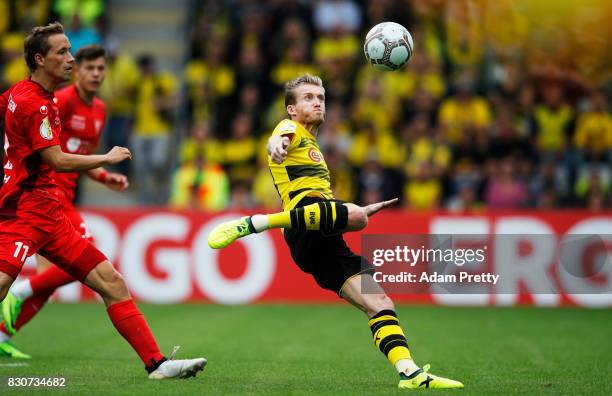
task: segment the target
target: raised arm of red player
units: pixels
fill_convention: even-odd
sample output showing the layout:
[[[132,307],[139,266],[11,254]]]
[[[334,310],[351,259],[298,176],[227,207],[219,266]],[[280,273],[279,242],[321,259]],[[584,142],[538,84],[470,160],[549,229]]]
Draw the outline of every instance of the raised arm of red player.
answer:
[[[83,171],[100,167],[106,165],[114,165],[127,159],[131,159],[131,153],[127,148],[115,146],[107,153],[103,155],[83,155],[63,153],[59,145],[54,145],[40,150],[40,154],[44,161],[55,170],[61,172],[66,172]]]

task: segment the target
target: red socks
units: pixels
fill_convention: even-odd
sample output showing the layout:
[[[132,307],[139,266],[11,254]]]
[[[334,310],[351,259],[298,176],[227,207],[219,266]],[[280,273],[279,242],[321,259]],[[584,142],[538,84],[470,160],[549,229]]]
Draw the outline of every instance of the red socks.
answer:
[[[108,315],[116,329],[137,353],[147,368],[157,367],[164,357],[161,353],[144,317],[134,303],[132,299],[114,304],[107,308]]]
[[[39,294],[51,294],[58,288],[77,280],[55,265],[49,266],[49,268],[42,272],[33,276],[29,279],[33,294],[35,296]]]

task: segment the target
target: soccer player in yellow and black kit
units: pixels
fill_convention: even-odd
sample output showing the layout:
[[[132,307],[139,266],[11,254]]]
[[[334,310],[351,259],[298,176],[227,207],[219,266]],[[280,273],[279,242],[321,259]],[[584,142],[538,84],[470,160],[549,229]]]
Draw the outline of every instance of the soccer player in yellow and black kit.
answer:
[[[281,197],[284,211],[267,215],[256,215],[222,223],[211,232],[208,241],[212,248],[223,248],[239,238],[274,228],[282,228],[293,259],[303,271],[311,274],[322,288],[334,291],[341,297],[367,314],[375,344],[397,370],[400,376],[399,388],[413,389],[436,388],[463,388],[462,383],[428,373],[429,365],[420,368],[414,363],[391,300],[373,279],[371,265],[350,250],[342,237],[342,232],[361,230],[367,226],[369,216],[395,203],[397,199],[377,203],[363,207],[335,200],[332,195],[329,172],[316,140],[318,128],[325,119],[325,92],[320,77],[304,75],[285,84],[285,98],[286,110],[289,117],[278,124],[268,141],[269,167],[276,186]],[[361,293],[363,288],[376,294]]]

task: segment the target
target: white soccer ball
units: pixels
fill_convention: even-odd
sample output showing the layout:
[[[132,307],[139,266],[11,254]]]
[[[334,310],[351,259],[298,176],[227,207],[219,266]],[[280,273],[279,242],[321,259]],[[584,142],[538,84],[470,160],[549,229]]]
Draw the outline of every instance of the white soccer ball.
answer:
[[[367,33],[364,46],[364,53],[369,62],[377,69],[387,71],[397,70],[403,66],[411,57],[413,50],[413,40],[408,30],[398,23],[390,22],[384,22],[376,25]]]

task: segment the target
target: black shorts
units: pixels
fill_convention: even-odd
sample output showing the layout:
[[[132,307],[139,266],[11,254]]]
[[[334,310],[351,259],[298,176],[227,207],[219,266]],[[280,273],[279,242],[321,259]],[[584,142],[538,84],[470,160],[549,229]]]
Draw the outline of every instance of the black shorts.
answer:
[[[314,231],[291,229],[284,229],[284,238],[289,247],[293,259],[301,270],[312,275],[319,286],[325,289],[333,291],[339,294],[341,288],[348,279],[357,274],[364,273],[373,273],[373,267],[364,259],[350,250],[343,238],[342,232],[326,235],[320,231]],[[321,201],[326,199],[315,197],[305,197],[295,207],[300,207]]]

